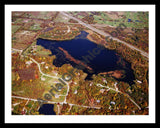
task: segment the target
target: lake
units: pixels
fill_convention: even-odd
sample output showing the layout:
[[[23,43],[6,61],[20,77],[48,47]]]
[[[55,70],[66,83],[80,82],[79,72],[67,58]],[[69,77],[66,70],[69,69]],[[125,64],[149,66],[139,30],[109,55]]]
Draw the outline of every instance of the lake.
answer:
[[[84,72],[88,73],[88,75],[86,79],[89,79],[90,80],[92,75],[95,74],[97,74],[101,72],[105,72],[117,70],[124,70],[125,72],[125,77],[117,80],[126,82],[130,84],[130,85],[134,83],[133,80],[135,79],[134,76],[133,71],[131,68],[131,64],[125,60],[113,50],[105,49],[107,48],[102,49],[96,55],[94,54],[93,56],[93,49],[95,49],[99,46],[86,38],[86,37],[88,34],[87,32],[83,31],[82,31],[80,35],[76,36],[74,39],[70,40],[60,41],[52,40],[40,39],[42,38],[37,39],[37,45],[41,45],[42,46],[46,49],[48,49],[53,53],[50,55],[56,55],[56,60],[53,61],[53,64],[58,67],[59,67],[66,63],[70,63],[73,67],[76,67],[77,65],[75,62],[71,61],[65,57],[65,54],[57,47],[60,47],[67,51],[69,54],[77,60],[85,61],[85,63],[87,59],[87,65],[93,69],[93,70],[91,73],[87,68],[83,69]],[[92,58],[89,58],[89,56],[91,57],[92,55]]]
[[[50,115],[56,115],[56,114],[53,109],[54,109],[54,105],[52,104],[44,104],[40,107],[39,112],[39,114]]]

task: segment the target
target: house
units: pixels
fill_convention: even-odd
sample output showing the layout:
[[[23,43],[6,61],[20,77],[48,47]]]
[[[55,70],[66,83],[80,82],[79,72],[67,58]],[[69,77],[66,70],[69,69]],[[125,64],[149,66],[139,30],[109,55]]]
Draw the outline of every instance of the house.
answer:
[[[32,62],[33,61],[26,61],[26,65],[30,65]]]
[[[43,77],[41,77],[41,80],[43,81],[47,80]]]
[[[45,62],[41,62],[41,64],[45,64]]]
[[[115,102],[113,101],[111,101],[110,104],[114,104],[115,106]]]
[[[100,100],[96,100],[97,103],[100,103]]]
[[[107,84],[107,82],[105,78],[102,78],[102,81]]]
[[[100,89],[100,92],[103,93],[104,93],[105,89]]]
[[[75,89],[74,94],[77,94],[77,90],[76,91]]]
[[[143,83],[141,81],[137,80],[138,83]]]
[[[115,82],[114,84],[116,87],[117,83],[117,82]]]
[[[55,98],[59,98],[59,95],[57,94],[55,94]]]
[[[45,66],[46,69],[48,69],[48,66]]]
[[[92,82],[88,85],[91,86],[92,86],[93,82]]]

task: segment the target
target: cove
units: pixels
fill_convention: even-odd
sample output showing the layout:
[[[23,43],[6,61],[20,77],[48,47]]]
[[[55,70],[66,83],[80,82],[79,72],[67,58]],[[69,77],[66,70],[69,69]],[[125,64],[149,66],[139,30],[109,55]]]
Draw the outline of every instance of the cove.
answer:
[[[89,55],[92,56],[88,53],[90,52],[94,51],[92,50],[98,47],[99,46],[86,38],[86,37],[88,34],[87,32],[83,31],[80,32],[82,33],[74,38],[75,39],[62,41],[51,40],[41,39],[42,38],[37,39],[37,45],[41,45],[42,46],[46,49],[48,49],[53,53],[50,55],[56,55],[56,59],[53,61],[53,65],[59,67],[66,63],[68,63],[72,65],[74,67],[78,66],[77,65],[75,62],[71,61],[67,58],[66,57],[63,51],[60,50],[59,47],[63,49],[68,52],[71,56],[77,60],[84,61],[85,61],[84,58]],[[86,64],[94,70],[91,72],[87,70],[89,69],[86,68],[82,70],[88,74],[88,75],[86,79],[90,80],[92,75],[95,74],[99,74],[97,73],[112,71],[117,70],[121,70],[125,71],[125,77],[117,79],[119,81],[123,81],[129,83],[130,85],[134,83],[133,81],[135,78],[133,72],[133,71],[131,68],[131,64],[124,59],[113,50],[110,50],[106,48],[105,48],[101,50],[99,54],[95,55]]]

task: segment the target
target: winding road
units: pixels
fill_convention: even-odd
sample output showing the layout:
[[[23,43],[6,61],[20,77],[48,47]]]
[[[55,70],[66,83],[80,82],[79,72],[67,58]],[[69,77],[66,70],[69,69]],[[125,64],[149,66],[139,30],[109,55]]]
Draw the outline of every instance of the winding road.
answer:
[[[127,93],[124,93],[118,90],[118,88],[114,89],[115,88],[111,88],[107,86],[103,86],[102,84],[98,84],[95,86],[97,86],[109,89],[110,90],[112,90],[118,93],[120,93],[128,97],[131,102],[138,107],[139,110],[141,110],[141,107],[132,99],[131,98]]]
[[[60,77],[54,76],[53,76],[46,74],[41,71],[40,64],[32,58],[30,57],[31,60],[38,65],[39,71],[43,76],[45,76],[53,78],[57,78],[58,79]]]
[[[100,109],[101,107],[90,106],[80,105],[69,103],[66,101],[66,99],[68,95],[70,89],[69,84],[69,83],[64,81],[67,85],[67,91],[66,95],[62,95],[66,97],[65,98],[63,102],[59,102],[47,101],[47,103],[52,104],[56,104],[54,103],[58,104],[56,103],[64,104],[68,103],[70,106],[71,107],[74,105],[75,106],[89,108],[91,108]],[[131,102],[135,104],[138,108],[140,111],[141,109],[141,108],[134,100],[133,101],[129,95],[118,90],[119,89],[115,87],[115,89],[113,88],[107,87],[109,86],[104,86],[101,84],[97,84],[96,86],[109,89],[110,90],[112,90],[122,94],[128,97]],[[60,77],[54,76],[53,76],[46,74],[41,71],[40,65],[37,61],[30,57],[31,60],[35,63],[36,63],[39,69],[39,71],[42,75],[53,78],[57,78],[57,79]],[[39,101],[38,99],[34,99],[25,97],[15,96],[11,96],[14,98],[16,98],[26,100]],[[16,49],[11,49],[16,51],[20,51],[22,50]]]
[[[69,87],[69,83],[68,82],[64,82],[67,84],[67,91],[66,95],[64,95],[63,94],[64,97],[65,96],[65,99],[63,102],[60,102],[61,104],[65,103],[66,104],[67,103],[72,106],[73,105],[81,107],[89,108],[93,108],[100,109],[100,107],[96,107],[88,106],[81,105],[73,104],[66,102],[66,98],[67,98],[70,88]],[[39,69],[39,71],[42,75],[53,78],[58,78],[56,79],[60,78],[56,76],[51,76],[42,72],[40,66],[40,65],[37,61],[30,57],[31,60],[35,63],[36,63]],[[12,96],[13,98],[17,98],[26,100],[39,101],[36,99],[34,99],[22,97],[16,96]],[[53,104],[57,103],[59,102],[48,101],[47,100],[48,103]],[[62,95],[58,95],[61,97]]]
[[[115,40],[124,44],[132,49],[139,51],[143,56],[148,58],[148,53],[145,52],[139,49],[132,45],[120,40],[117,38],[113,37],[109,34],[90,25],[85,23],[78,19],[72,16],[65,12],[59,12],[66,16],[77,21],[78,21],[78,23],[90,29],[95,32],[99,33],[99,34],[104,36],[106,37],[108,36],[114,40]],[[118,88],[113,89],[115,88],[109,88],[111,87],[100,85],[102,84],[97,84],[97,86],[109,89],[109,90],[113,90],[126,96],[130,99],[129,100],[137,106],[140,111],[141,109],[141,108],[134,100],[133,101],[129,95],[118,90],[116,89]],[[54,76],[53,76],[43,73],[41,69],[40,65],[37,61],[30,57],[31,60],[35,63],[36,63],[39,69],[39,72],[44,76],[50,77],[53,78],[57,78],[57,79],[60,77]],[[96,107],[88,106],[80,105],[69,103],[68,103],[70,106],[70,110],[73,105],[81,107],[90,108],[100,109],[102,107]],[[67,98],[70,89],[69,87],[69,83],[66,82],[67,86],[67,91],[66,95],[63,96],[65,96],[65,100],[62,102],[60,102],[60,104],[67,103],[66,100],[66,96]],[[17,98],[26,100],[39,101],[36,99],[28,98],[16,96],[12,96],[13,98]],[[23,50],[16,49],[12,48],[12,50],[14,50],[18,52],[22,53]],[[57,103],[59,102],[47,101],[48,103],[53,104]],[[66,27],[68,28],[67,33],[71,32],[70,31],[70,27],[68,26]]]

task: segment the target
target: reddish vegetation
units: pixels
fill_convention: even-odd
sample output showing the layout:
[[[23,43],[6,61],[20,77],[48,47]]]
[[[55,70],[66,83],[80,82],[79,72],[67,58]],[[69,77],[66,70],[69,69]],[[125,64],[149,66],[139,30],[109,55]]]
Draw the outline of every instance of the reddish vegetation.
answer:
[[[103,74],[113,76],[116,78],[121,78],[123,76],[123,72],[118,70],[114,70],[116,71],[112,71],[100,73],[98,74]]]
[[[22,111],[21,114],[24,115],[25,115],[25,111]]]
[[[31,68],[32,69],[19,69],[18,72],[19,75],[21,80],[26,80],[35,79],[35,70]]]
[[[35,73],[35,78],[38,79],[40,77],[36,74]]]
[[[81,64],[82,65],[90,70],[94,70],[93,69],[85,64],[79,60],[74,59],[67,51],[60,47],[57,47],[62,51],[63,51],[66,57],[67,58],[77,64]]]
[[[78,23],[76,20],[70,19],[69,22],[74,23]]]

